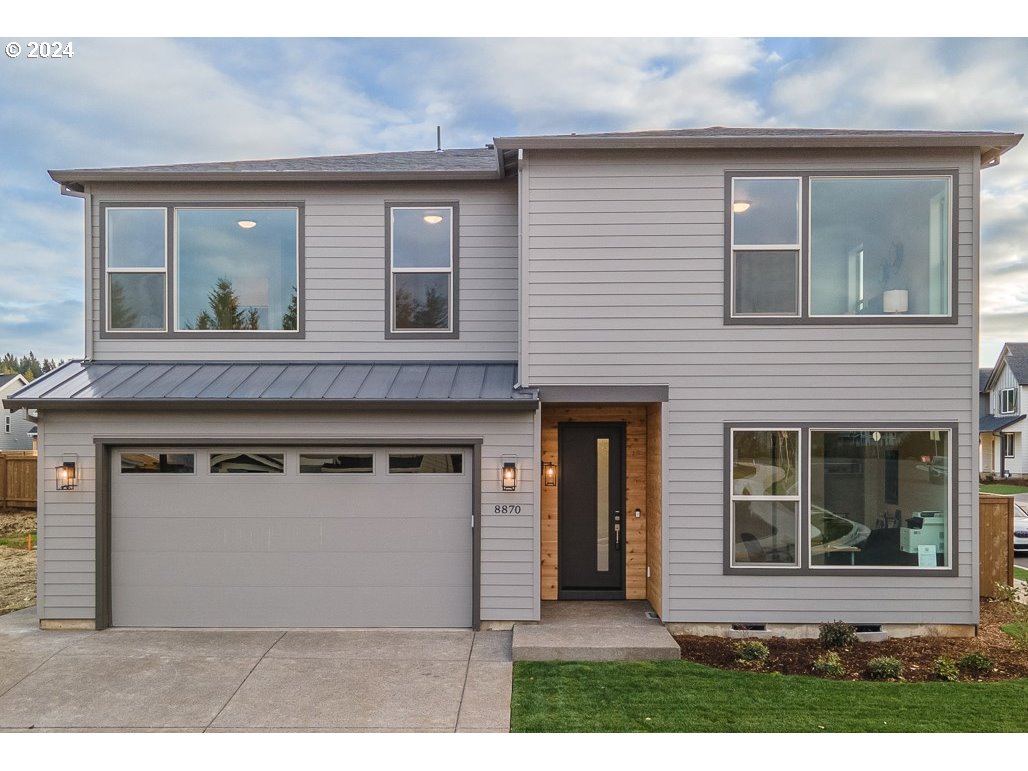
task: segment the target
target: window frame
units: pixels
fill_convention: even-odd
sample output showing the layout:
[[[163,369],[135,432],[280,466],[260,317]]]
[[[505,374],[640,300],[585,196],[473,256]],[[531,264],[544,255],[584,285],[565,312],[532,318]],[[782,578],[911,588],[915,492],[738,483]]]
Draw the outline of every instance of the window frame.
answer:
[[[1002,447],[1003,457],[1006,459],[1012,459],[1016,457],[1015,433],[1005,432],[1001,434],[1002,440]],[[1010,452],[1008,453],[1008,444]]]
[[[10,434],[12,430],[12,415],[5,415],[4,419],[5,423],[5,434]]]
[[[200,465],[199,455],[197,451],[183,448],[169,450],[163,449],[155,449],[148,447],[135,447],[118,450],[116,458],[112,464],[112,471],[120,476],[127,475],[144,479],[154,477],[177,476],[197,476]],[[193,457],[193,470],[186,472],[142,471],[124,471],[122,456],[126,454],[132,455],[136,454],[151,455],[188,455]]]
[[[305,241],[305,205],[303,201],[242,201],[236,200],[214,201],[163,200],[147,201],[128,201],[106,200],[98,204],[100,225],[99,266],[102,279],[100,287],[100,339],[243,339],[252,340],[305,338]],[[200,209],[201,208],[237,209],[294,209],[296,213],[297,239],[296,249],[297,277],[297,330],[190,330],[178,329],[178,315],[176,287],[175,226],[177,209]],[[109,268],[107,264],[107,210],[124,208],[164,209],[165,214],[165,265],[164,330],[146,329],[110,329],[108,293],[108,272],[157,273],[155,269],[133,269]]]
[[[460,233],[459,200],[430,200],[426,201],[386,201],[384,205],[384,227],[385,243],[384,247],[385,279],[385,339],[459,339],[459,250]],[[398,270],[393,267],[393,220],[392,213],[393,209],[451,209],[450,229],[450,266],[448,272],[438,268],[402,268]],[[395,316],[393,282],[393,273],[445,273],[449,274],[449,327],[444,330],[415,329],[399,330],[395,328]]]
[[[959,200],[959,168],[929,168],[919,169],[897,168],[875,168],[860,171],[825,169],[802,171],[769,171],[761,169],[746,170],[732,169],[724,172],[724,276],[723,321],[724,325],[917,325],[958,324]],[[943,315],[885,314],[871,315],[811,315],[810,246],[811,235],[810,196],[811,180],[842,178],[891,179],[928,178],[948,178],[950,228],[948,250],[950,277],[948,304],[949,312]],[[770,179],[775,178],[800,178],[800,188],[799,311],[798,315],[736,315],[734,311],[735,286],[732,203],[735,179]]]
[[[998,414],[1014,414],[1017,410],[1017,387],[1003,388],[998,393]],[[1010,404],[1008,410],[1006,402],[1008,393]]]
[[[960,439],[957,422],[948,421],[918,422],[863,421],[859,422],[824,422],[781,421],[773,423],[749,422],[724,423],[723,486],[723,544],[722,575],[745,575],[816,576],[882,576],[955,577],[960,575],[959,552],[954,541],[958,537],[959,467],[956,456]],[[811,561],[810,524],[811,494],[811,431],[890,431],[944,431],[949,433],[948,458],[948,502],[946,540],[946,566],[933,568],[916,566],[873,566],[813,565]],[[781,566],[734,565],[734,533],[732,529],[732,431],[775,431],[800,430],[801,473],[800,501],[797,548],[797,566]]]

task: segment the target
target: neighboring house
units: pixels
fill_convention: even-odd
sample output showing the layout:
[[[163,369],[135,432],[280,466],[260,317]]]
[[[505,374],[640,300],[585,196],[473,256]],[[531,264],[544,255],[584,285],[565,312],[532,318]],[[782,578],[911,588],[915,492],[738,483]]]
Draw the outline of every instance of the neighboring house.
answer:
[[[1028,343],[1005,343],[995,365],[991,370],[980,370],[987,374],[980,386],[980,397],[982,401],[980,422],[981,472],[1002,477],[1025,477],[1028,473],[1028,446],[1025,442],[1028,424],[1024,419],[1028,411],[1028,403],[1024,398],[1024,390],[1028,382]]]
[[[666,624],[725,631],[733,624],[811,625],[835,619],[897,631],[969,632],[978,620],[976,402],[979,175],[1022,137],[1004,133],[711,128],[619,134],[506,137],[483,149],[50,172],[65,193],[83,198],[87,214],[86,361],[68,363],[19,392],[16,403],[39,410],[39,448],[46,492],[40,511],[39,614],[44,624],[176,626],[490,626],[538,620],[545,599],[647,599]]]
[[[33,449],[33,444],[28,432],[36,426],[28,418],[26,411],[17,409],[9,409],[5,403],[5,399],[26,385],[28,381],[20,374],[0,374],[0,452],[7,451],[23,451]]]

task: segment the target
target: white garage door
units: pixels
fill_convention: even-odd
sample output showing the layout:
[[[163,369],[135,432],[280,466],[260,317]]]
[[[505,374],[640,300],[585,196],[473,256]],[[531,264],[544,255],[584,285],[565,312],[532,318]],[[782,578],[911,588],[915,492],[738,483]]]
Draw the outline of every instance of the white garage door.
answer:
[[[456,448],[326,449],[260,448],[169,449],[160,447],[114,451],[111,472],[112,606],[114,626],[269,627],[469,627],[472,622],[472,494],[471,453]]]

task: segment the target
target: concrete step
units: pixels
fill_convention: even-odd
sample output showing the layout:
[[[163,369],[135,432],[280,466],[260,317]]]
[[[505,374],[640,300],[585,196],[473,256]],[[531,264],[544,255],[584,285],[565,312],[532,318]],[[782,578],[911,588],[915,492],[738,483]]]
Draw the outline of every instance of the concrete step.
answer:
[[[512,653],[514,661],[624,661],[671,660],[680,658],[680,647],[660,622],[651,625],[615,626],[606,627],[593,624],[516,624],[513,631]]]

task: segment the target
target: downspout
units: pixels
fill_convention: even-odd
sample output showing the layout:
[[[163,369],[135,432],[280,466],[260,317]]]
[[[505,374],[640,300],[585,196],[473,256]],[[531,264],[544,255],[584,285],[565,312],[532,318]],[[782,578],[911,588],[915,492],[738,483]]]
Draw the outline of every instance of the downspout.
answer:
[[[92,310],[92,294],[93,284],[91,265],[91,220],[92,198],[83,185],[74,184],[61,184],[61,195],[83,199],[84,203],[84,301],[84,357],[86,361],[93,359]]]

